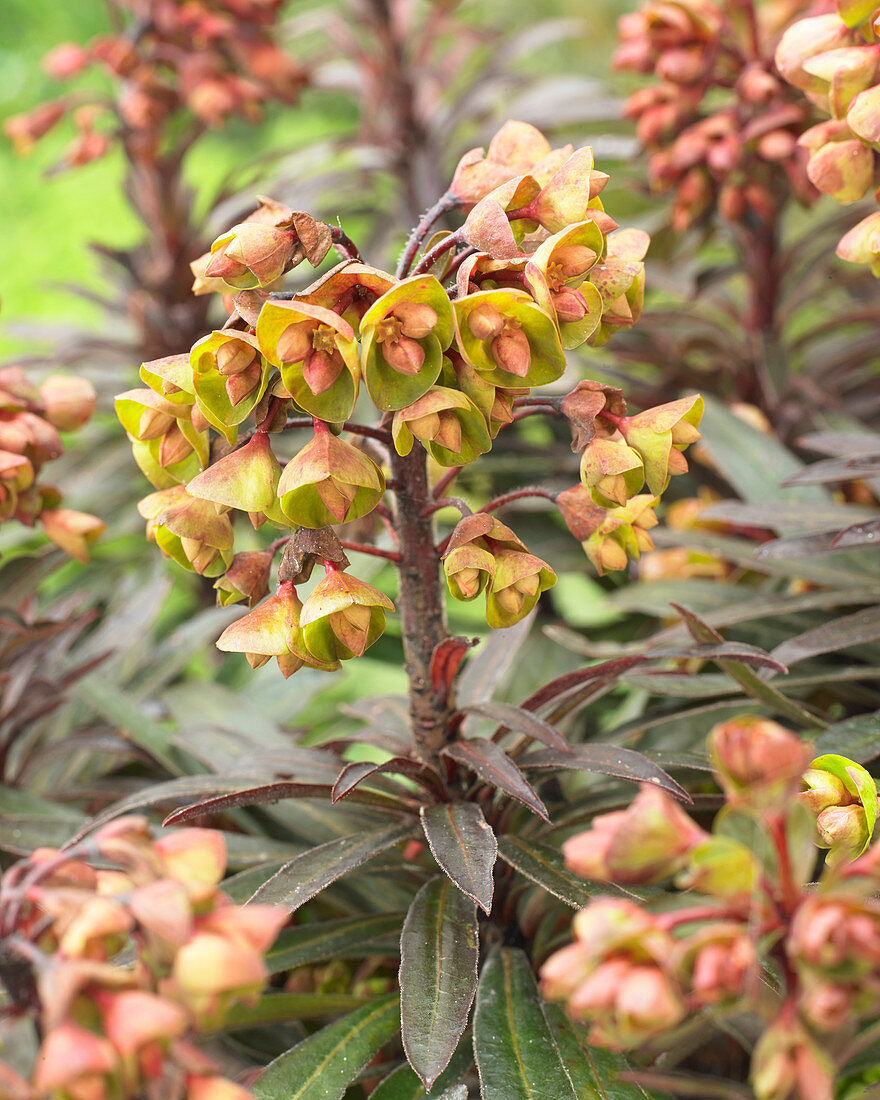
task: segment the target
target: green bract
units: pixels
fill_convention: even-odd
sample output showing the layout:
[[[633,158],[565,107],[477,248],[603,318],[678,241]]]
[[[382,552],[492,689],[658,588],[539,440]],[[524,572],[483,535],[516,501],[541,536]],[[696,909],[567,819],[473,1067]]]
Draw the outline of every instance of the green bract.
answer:
[[[192,365],[188,354],[182,353],[143,363],[140,368],[140,379],[148,386],[170,402],[192,404],[195,394]]]
[[[346,522],[362,517],[375,509],[385,490],[385,480],[382,471],[367,455],[326,430],[316,435],[285,467],[278,483],[278,494],[282,512],[290,522],[311,528]]]
[[[281,471],[281,467],[274,455],[267,434],[258,431],[247,444],[216,462],[187,484],[187,491],[193,496],[247,512],[264,512],[272,508],[276,501],[276,489]]]
[[[350,416],[358,393],[359,363],[354,330],[339,314],[323,307],[300,301],[282,302],[268,301],[262,308],[256,326],[256,339],[270,363],[280,368],[283,384],[297,405],[311,415],[332,423],[341,423]]]
[[[849,796],[853,809],[858,808],[864,815],[864,836],[853,852],[854,857],[861,854],[869,845],[874,834],[878,816],[878,795],[876,781],[862,765],[839,754],[826,754],[812,760],[809,767],[811,771],[826,772],[838,779]]]
[[[600,292],[585,278],[604,252],[605,244],[602,232],[594,221],[585,221],[572,226],[552,236],[539,247],[525,268],[525,281],[539,305],[556,318],[563,347],[569,349],[577,347],[590,338],[600,325],[603,303]]]
[[[453,324],[451,304],[441,284],[432,274],[410,277],[398,284],[370,306],[361,319],[362,355],[364,379],[371,399],[378,409],[385,411],[400,409],[421,397],[436,381],[442,367],[443,353],[453,340]]]
[[[504,628],[514,625],[527,615],[535,606],[541,593],[555,585],[557,578],[555,572],[543,561],[533,555],[518,550],[498,549],[493,552],[495,570],[487,594],[487,623],[494,629]]]
[[[385,610],[395,610],[392,601],[376,588],[341,571],[330,571],[318,584],[304,603],[300,616],[304,643],[309,653],[317,660],[329,663],[362,655],[383,633],[385,626]]]
[[[233,530],[227,515],[220,512],[215,504],[190,496],[182,486],[176,486],[150,495],[137,504],[140,513],[147,521],[147,537],[157,543],[162,552],[187,570],[211,577],[224,573],[231,563],[233,555]]]
[[[522,386],[535,387],[557,380],[565,370],[565,356],[556,327],[550,316],[525,293],[511,290],[491,290],[471,295],[454,303],[454,313],[459,346],[467,359],[487,380],[495,385],[514,388]]]
[[[398,455],[408,455],[412,449],[414,437],[419,439],[434,459],[441,465],[450,467],[467,464],[491,449],[491,440],[486,420],[478,407],[464,393],[437,385],[412,404],[396,412],[392,424],[392,435]]]
[[[703,399],[697,395],[656,407],[624,420],[619,430],[630,447],[642,457],[648,489],[658,497],[667,487],[671,475],[686,472],[687,464],[681,454],[685,447],[700,438],[698,427],[703,411]]]
[[[198,406],[208,422],[222,433],[231,444],[237,439],[237,428],[251,413],[264,394],[269,381],[270,367],[261,355],[257,338],[247,333],[226,330],[214,332],[196,343],[189,355],[193,371],[193,384]]]

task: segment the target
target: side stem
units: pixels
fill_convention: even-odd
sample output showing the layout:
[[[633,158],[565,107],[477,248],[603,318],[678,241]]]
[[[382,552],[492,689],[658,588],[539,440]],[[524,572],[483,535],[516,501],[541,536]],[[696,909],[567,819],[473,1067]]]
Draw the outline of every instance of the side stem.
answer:
[[[408,456],[392,455],[392,475],[397,485],[393,521],[399,544],[400,611],[402,619],[405,668],[409,682],[410,706],[414,738],[420,754],[427,761],[433,761],[446,741],[454,700],[451,695],[435,691],[430,673],[433,651],[448,635],[445,619],[445,604],[441,583],[438,556],[434,546],[434,527],[429,507],[433,502],[428,483],[426,457],[421,447],[415,446]]]

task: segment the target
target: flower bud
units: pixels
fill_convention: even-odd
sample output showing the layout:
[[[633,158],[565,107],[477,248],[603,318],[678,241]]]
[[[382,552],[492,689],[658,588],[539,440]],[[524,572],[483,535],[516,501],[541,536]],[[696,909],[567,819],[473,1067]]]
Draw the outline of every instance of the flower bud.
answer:
[[[488,551],[471,544],[457,547],[444,555],[443,560],[444,572],[451,595],[459,601],[467,602],[477,597],[487,586],[494,577],[495,571],[495,559]]]
[[[394,606],[390,599],[377,589],[342,571],[335,570],[329,572],[318,584],[303,604],[300,619],[305,647],[316,660],[330,664],[362,655],[384,632],[386,610],[394,611]]]
[[[140,990],[129,990],[116,993],[104,993],[99,1000],[105,1034],[120,1056],[129,1089],[138,1090],[140,1071],[153,1069],[144,1076],[158,1076],[161,1069],[164,1049],[171,1041],[184,1033],[189,1025],[188,1017],[181,1007],[162,997]]]
[[[200,1027],[207,1028],[221,1025],[227,1009],[236,1001],[252,1004],[256,1003],[268,979],[268,971],[260,954],[221,935],[208,932],[198,932],[177,952],[172,969],[173,984],[169,983],[164,987],[166,995],[180,1001],[195,1017]]]
[[[712,925],[681,944],[686,966],[690,973],[690,985],[697,1002],[702,1005],[727,1004],[739,1000],[760,980],[761,962],[752,939],[737,924],[727,925]]]
[[[215,331],[195,343],[190,353],[194,391],[199,409],[210,424],[223,434],[229,443],[234,443],[237,437],[237,426],[247,418],[264,395],[270,375],[269,366],[261,354],[261,346],[255,336],[234,330]]]
[[[787,82],[804,91],[811,93],[823,94],[825,82],[805,70],[805,62],[810,58],[830,50],[849,45],[855,41],[855,37],[837,14],[824,14],[796,21],[785,30],[776,49],[775,62],[777,68]]]
[[[30,112],[8,117],[3,124],[3,132],[12,141],[15,151],[20,155],[27,155],[37,142],[63,118],[67,110],[67,103],[62,99],[41,104]]]
[[[188,892],[182,883],[172,878],[163,878],[139,886],[131,892],[128,907],[137,924],[139,933],[145,938],[150,957],[162,965],[170,964],[177,950],[191,936],[193,924],[192,906]]]
[[[95,516],[64,508],[44,509],[39,512],[39,519],[47,536],[73,558],[85,564],[88,560],[88,546],[99,538],[106,529],[106,524]]]
[[[580,984],[587,979],[594,966],[589,950],[581,942],[575,942],[553,953],[540,969],[540,984],[542,996],[547,1000],[568,1000]]]
[[[211,247],[211,257],[205,267],[205,277],[222,279],[226,284],[237,289],[246,289],[268,286],[275,282],[288,270],[304,258],[295,232],[257,223],[245,223],[236,226],[215,240]]]
[[[629,558],[637,561],[643,552],[653,549],[654,544],[647,532],[658,523],[653,510],[657,502],[655,497],[648,493],[631,498],[624,507],[608,509],[605,515],[583,543],[584,550],[600,574],[625,568]],[[588,523],[590,518],[586,517],[580,523]]]
[[[525,293],[513,290],[487,290],[455,301],[454,307],[459,343],[468,361],[492,384],[511,387],[544,385],[560,377],[565,367],[565,357],[554,320]]]
[[[43,382],[40,388],[40,395],[44,404],[46,417],[53,426],[62,431],[73,431],[83,426],[89,419],[94,411],[96,402],[96,394],[93,386],[87,379],[70,375],[52,375]]]
[[[590,1042],[620,1050],[636,1047],[676,1026],[685,1016],[685,1005],[673,981],[655,964],[636,964],[624,959],[610,959],[600,965],[574,992],[569,1001],[570,1011],[577,1020],[592,1022]]]
[[[201,905],[214,898],[217,886],[222,880],[226,864],[226,845],[222,832],[213,829],[185,828],[167,832],[154,845],[154,849],[160,860],[167,876],[184,885],[190,898],[194,905]]]
[[[568,839],[562,847],[567,867],[583,877],[632,885],[652,884],[668,878],[683,866],[690,851],[706,838],[706,833],[663,792],[643,784],[639,794],[626,811],[596,816],[590,830]]]
[[[871,186],[874,174],[874,153],[858,140],[830,142],[812,153],[807,165],[807,176],[817,189],[829,195],[841,204],[850,204],[862,198]]]
[[[71,1022],[65,1022],[52,1029],[43,1041],[37,1061],[32,1085],[36,1094],[42,1096],[48,1094],[63,1096],[65,1100],[109,1100],[112,1095],[109,1079],[116,1071],[117,1061],[111,1044],[91,1031]]]
[[[880,277],[880,210],[868,215],[842,237],[837,246],[836,254],[845,261],[869,265],[873,274]]]
[[[654,495],[660,495],[665,489],[671,475],[687,472],[687,464],[680,454],[687,446],[701,438],[697,427],[702,416],[703,402],[700,396],[692,396],[651,409],[635,416],[624,418],[620,425],[620,431],[629,446],[642,456],[648,488]]]
[[[626,505],[627,501],[638,493],[644,485],[644,469],[641,456],[632,448],[621,442],[595,436],[582,453],[580,465],[581,481],[591,492],[592,498],[597,504],[609,507]]]
[[[796,964],[825,974],[833,979],[850,980],[860,978],[875,970],[880,963],[880,917],[871,904],[858,900],[808,895],[799,905],[794,915],[787,943],[788,957]]]
[[[752,1054],[750,1081],[758,1100],[788,1100],[793,1096],[809,1100],[826,1100],[834,1095],[834,1067],[830,1058],[815,1041],[786,1005],[781,1016],[760,1036]]]
[[[392,435],[397,453],[404,455],[410,453],[415,438],[419,439],[436,462],[443,466],[449,467],[467,464],[491,449],[491,439],[486,420],[475,403],[462,392],[443,386],[435,386],[413,403],[395,413],[392,424]]]
[[[487,593],[487,622],[492,629],[506,628],[520,621],[535,607],[541,594],[556,584],[557,574],[541,559],[519,550],[493,549],[495,568]]]
[[[799,790],[802,777],[812,754],[812,747],[789,730],[770,720],[751,716],[741,716],[716,725],[709,735],[709,752],[718,780],[730,802],[757,806],[778,807]]]
[[[190,496],[181,485],[149,495],[138,504],[139,513],[147,520],[147,537],[158,545],[161,551],[184,568],[211,577],[217,577],[231,565],[234,536],[228,516],[221,514],[215,504]]]
[[[271,567],[274,554],[269,551],[240,552],[233,557],[229,570],[215,581],[214,587],[218,594],[218,603],[224,607],[247,599],[249,607],[253,607],[268,594]]]
[[[311,528],[318,528],[336,523],[345,523],[369,514],[381,500],[385,490],[384,474],[373,460],[357,448],[333,435],[325,426],[285,467],[277,484],[281,510],[290,522]]]

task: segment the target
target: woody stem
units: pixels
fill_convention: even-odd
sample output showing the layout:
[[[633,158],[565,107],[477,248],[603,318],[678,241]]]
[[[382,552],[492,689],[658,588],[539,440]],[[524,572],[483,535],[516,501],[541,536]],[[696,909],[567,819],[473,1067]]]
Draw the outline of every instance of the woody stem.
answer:
[[[391,460],[393,479],[397,485],[393,521],[399,544],[400,611],[403,629],[404,663],[409,682],[410,710],[414,737],[418,751],[425,760],[434,760],[446,741],[454,703],[452,696],[436,692],[432,683],[431,666],[434,650],[448,635],[445,619],[445,604],[441,583],[438,556],[434,546],[433,520],[428,512],[432,501],[427,475],[426,456],[421,447],[416,446],[407,456],[392,453]]]

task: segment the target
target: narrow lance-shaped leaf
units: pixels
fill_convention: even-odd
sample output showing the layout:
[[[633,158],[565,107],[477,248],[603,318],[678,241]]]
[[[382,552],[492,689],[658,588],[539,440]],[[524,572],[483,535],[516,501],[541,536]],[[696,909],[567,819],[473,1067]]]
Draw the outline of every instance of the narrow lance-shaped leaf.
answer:
[[[499,857],[526,877],[572,907],[583,908],[595,897],[584,881],[566,868],[557,850],[535,841],[525,841],[519,837],[508,835],[499,839]],[[602,884],[602,892],[607,892],[607,884]]]
[[[481,1086],[482,1100],[578,1100],[573,1085],[566,1071],[543,1010],[542,1002],[527,958],[520,950],[501,948],[493,951],[484,965],[480,978],[474,1021],[474,1048]]]
[[[312,1035],[271,1062],[252,1090],[257,1100],[341,1100],[347,1088],[362,1069],[385,1043],[393,1037],[399,1026],[398,999],[396,993],[367,1005]]]
[[[680,800],[690,802],[692,797],[658,765],[636,751],[603,744],[583,744],[574,747],[573,751],[562,753],[549,749],[537,750],[524,755],[517,762],[522,769],[554,768],[589,771],[613,776],[635,782],[647,782],[659,787]]]
[[[318,846],[302,854],[289,862],[255,892],[249,901],[264,904],[286,905],[293,912],[332,883],[359,865],[412,835],[413,824],[406,824],[387,827],[370,833],[343,837]]]
[[[404,1063],[383,1079],[370,1095],[370,1100],[424,1100],[428,1096],[423,1083],[408,1064]],[[431,1100],[435,1100],[439,1091],[457,1087],[454,1083],[458,1081],[471,1069],[473,1062],[472,1046],[469,1037],[464,1037],[461,1041],[446,1069],[439,1076],[432,1087]]]
[[[384,953],[387,949],[386,940],[393,935],[395,944],[393,949],[396,953],[400,927],[404,917],[404,913],[368,914],[339,920],[322,921],[282,931],[265,957],[270,974],[335,958],[361,958],[367,955]]]
[[[544,820],[550,822],[546,808],[537,794],[510,758],[493,742],[483,739],[455,743],[443,749],[442,754],[471,768],[481,779],[520,801]]]
[[[488,914],[491,910],[493,893],[493,870],[498,847],[494,834],[476,803],[441,803],[421,809],[422,825],[432,853],[439,866],[459,888]]]
[[[502,727],[537,740],[551,748],[561,752],[571,752],[571,746],[559,731],[549,723],[521,707],[499,702],[473,703],[461,708],[463,712],[477,714],[499,723]]]
[[[630,1067],[622,1056],[602,1048],[585,1046],[578,1037],[573,1026],[563,1010],[558,1004],[544,1004],[544,1011],[564,1064],[580,1100],[648,1100],[647,1094],[639,1085],[619,1080],[621,1073],[628,1071]]]
[[[421,888],[411,906],[402,930],[400,978],[403,1043],[409,1062],[428,1090],[450,1061],[468,1021],[477,981],[478,941],[475,905],[448,878],[438,877]]]

